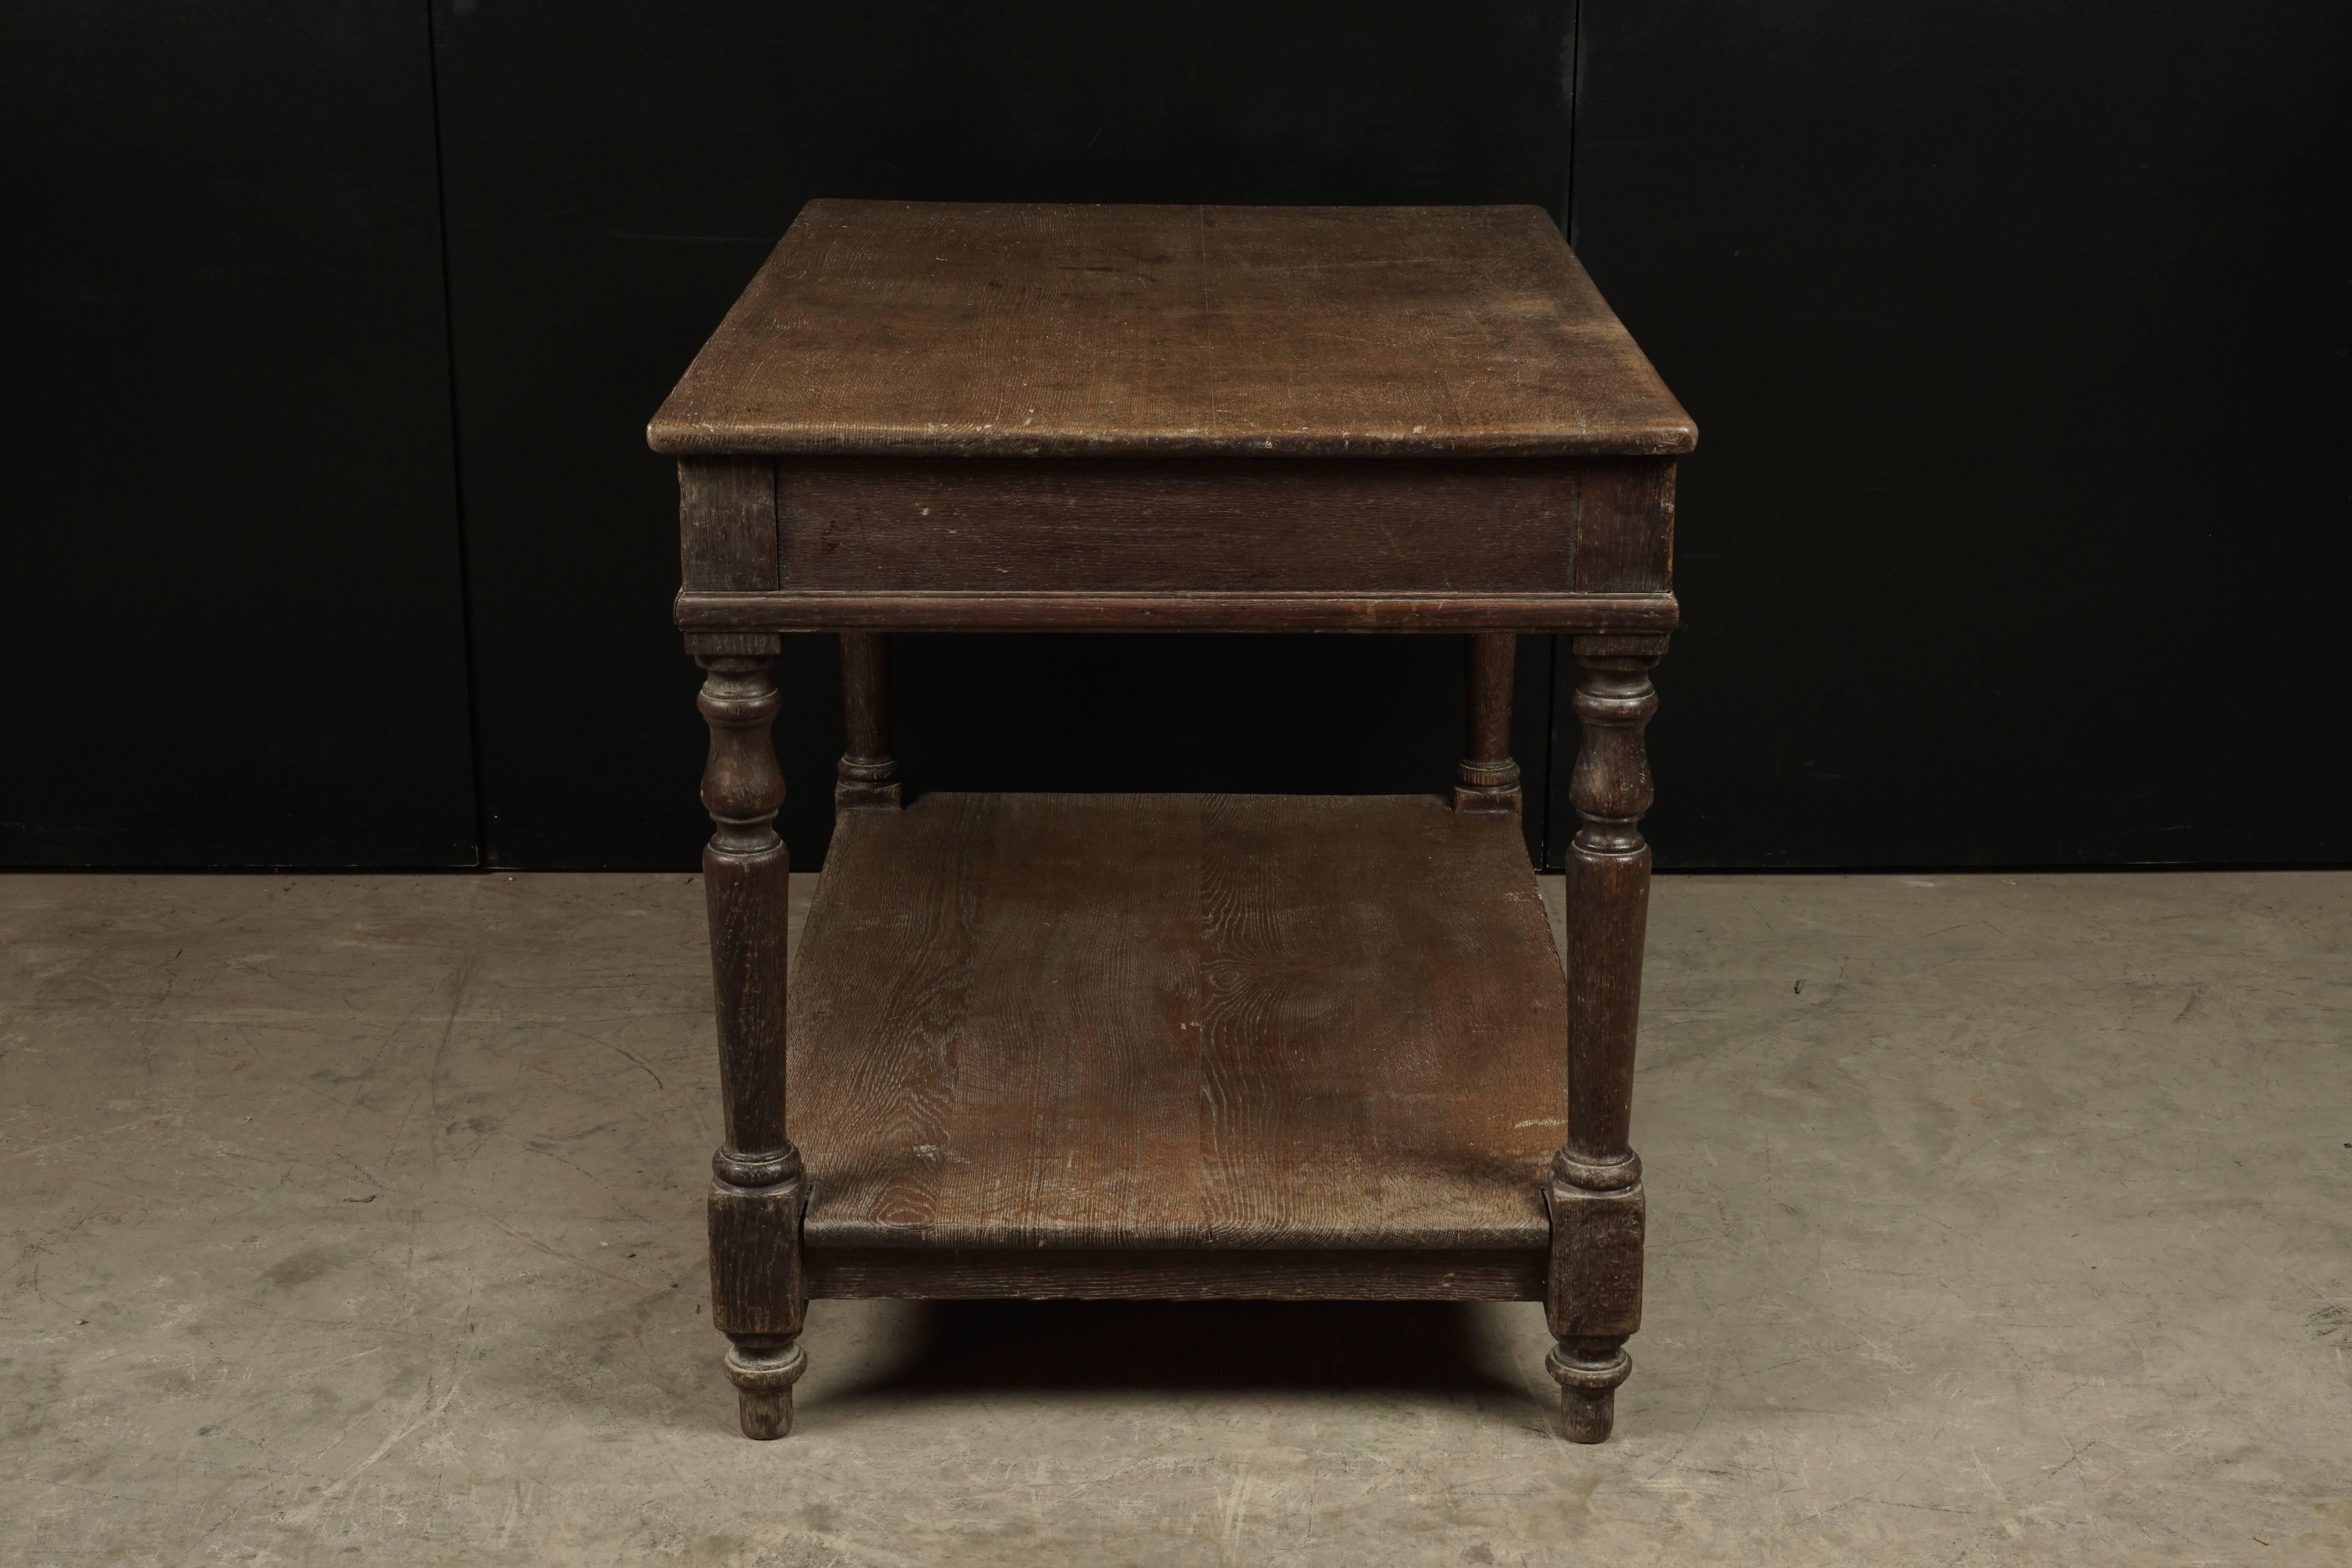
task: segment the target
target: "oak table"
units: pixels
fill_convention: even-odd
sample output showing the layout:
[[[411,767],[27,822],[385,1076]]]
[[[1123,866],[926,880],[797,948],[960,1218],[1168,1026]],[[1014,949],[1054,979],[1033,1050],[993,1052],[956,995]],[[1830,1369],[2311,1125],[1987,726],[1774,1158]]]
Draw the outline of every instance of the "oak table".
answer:
[[[713,1308],[748,1436],[788,1433],[808,1298],[1543,1300],[1568,1436],[1603,1440],[1639,1319],[1644,1201],[1627,1126],[1651,855],[1636,826],[1653,798],[1643,739],[1669,629],[1675,464],[1696,433],[1539,209],[1031,206],[819,201],[806,206],[650,425],[651,446],[678,460],[684,582],[675,616],[701,668],[711,743],[701,794],[717,830],[704,857],[726,1129],[709,1202]],[[885,632],[915,629],[1451,632],[1468,639],[1468,740],[1451,797],[903,794],[885,738]],[[772,826],[785,790],[771,741],[780,636],[807,630],[842,637],[848,743],[836,780],[837,826],[786,992],[787,854]],[[1516,634],[1569,634],[1580,668],[1564,974],[1522,846],[1518,770],[1507,752]]]

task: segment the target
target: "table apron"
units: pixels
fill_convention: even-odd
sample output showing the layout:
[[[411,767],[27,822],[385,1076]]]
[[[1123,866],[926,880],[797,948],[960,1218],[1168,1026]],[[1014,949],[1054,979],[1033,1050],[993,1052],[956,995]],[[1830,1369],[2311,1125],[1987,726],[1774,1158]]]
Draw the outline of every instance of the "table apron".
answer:
[[[681,462],[682,586],[690,594],[766,592],[898,600],[940,595],[1102,596],[1128,606],[1181,599],[1200,605],[1356,600],[1366,606],[1670,593],[1675,466],[1668,458],[1597,457],[1538,460],[887,460],[873,458],[701,458]],[[1506,629],[1511,623],[1467,612],[1453,624]]]
[[[778,592],[680,592],[674,604],[676,624],[690,635],[851,629],[1050,631],[1240,631],[1412,632],[1485,631],[1656,634],[1672,630],[1677,623],[1678,603],[1669,593],[1480,595],[1323,593],[975,593]]]

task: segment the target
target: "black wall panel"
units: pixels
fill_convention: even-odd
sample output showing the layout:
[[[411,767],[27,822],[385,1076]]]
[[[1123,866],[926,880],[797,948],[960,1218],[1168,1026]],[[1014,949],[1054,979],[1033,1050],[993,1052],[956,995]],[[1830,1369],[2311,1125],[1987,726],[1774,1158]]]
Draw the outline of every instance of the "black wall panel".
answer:
[[[1653,837],[1664,864],[1711,867],[2342,860],[2352,857],[2344,808],[2347,651],[2345,197],[2347,9],[2332,0],[1937,5],[1912,0],[1583,0],[1572,236],[1590,269],[1701,426],[1700,450],[1683,468],[1677,572],[1687,626],[1661,671]]]
[[[940,199],[1284,202],[1536,202],[1560,210],[1567,177],[1569,0],[1452,8],[1274,0],[1154,8],[1046,0],[870,6],[726,3],[681,9],[600,2],[551,9],[444,0],[436,11],[486,816],[493,859],[533,866],[688,866],[708,831],[694,799],[703,740],[667,602],[676,584],[674,474],[643,447],[642,426],[804,199],[819,195]],[[1459,646],[1454,639],[971,638],[905,638],[896,665],[898,746],[918,787],[1444,787],[1460,744]],[[813,865],[830,827],[829,774],[841,741],[834,649],[822,638],[788,638],[781,746],[793,791],[784,823],[798,865]],[[1546,660],[1536,657],[1523,697],[1540,779]]]
[[[5,306],[9,366],[6,687],[0,715],[0,864],[469,864],[475,835],[428,55],[423,11],[406,0],[323,0],[303,5],[77,3],[11,7],[0,31],[0,122],[11,228]]]
[[[94,1],[7,14],[0,90],[13,227],[5,303],[14,381],[0,864],[427,865],[493,860],[528,866],[687,866],[706,831],[692,797],[703,742],[667,604],[676,580],[673,476],[642,444],[642,424],[803,200],[815,195],[1006,199],[1539,203],[1567,212],[1586,262],[1703,427],[1683,482],[1680,582],[1689,622],[1662,670],[1654,836],[1664,864],[1824,866],[2344,860],[2345,524],[2347,10],[2329,0],[2254,0],[2247,5],[1558,0],[1531,4],[897,5],[513,5],[496,0],[329,0],[299,7]],[[1459,650],[1450,638],[902,638],[898,740],[916,784],[939,786],[1442,788],[1459,742]],[[833,647],[809,637],[785,656],[789,834],[803,866],[821,854],[838,725]],[[1559,841],[1570,825],[1557,649],[1525,649],[1519,749]],[[475,778],[463,567],[470,571]]]

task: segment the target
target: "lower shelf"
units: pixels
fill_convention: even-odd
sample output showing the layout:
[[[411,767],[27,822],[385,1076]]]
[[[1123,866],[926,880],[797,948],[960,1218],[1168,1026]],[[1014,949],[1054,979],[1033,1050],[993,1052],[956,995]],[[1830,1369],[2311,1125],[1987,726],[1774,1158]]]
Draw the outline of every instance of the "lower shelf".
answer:
[[[1548,1250],[1097,1250],[992,1248],[941,1249],[899,1247],[814,1250],[806,1254],[808,1294],[818,1299],[1213,1300],[1537,1300],[1545,1297]]]
[[[788,1120],[812,1178],[803,1235],[811,1296],[1514,1299],[1540,1296],[1550,1235],[1539,1183],[1566,1121],[1566,989],[1515,817],[1457,813],[1427,797],[930,795],[900,810],[854,811],[842,816],[791,976]]]

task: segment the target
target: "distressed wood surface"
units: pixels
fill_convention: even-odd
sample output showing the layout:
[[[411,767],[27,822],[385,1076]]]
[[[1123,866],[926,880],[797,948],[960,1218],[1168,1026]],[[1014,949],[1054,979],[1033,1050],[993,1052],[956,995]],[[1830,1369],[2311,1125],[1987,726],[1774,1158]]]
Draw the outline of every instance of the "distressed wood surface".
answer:
[[[1558,1342],[1546,1364],[1561,1389],[1563,1429],[1571,1441],[1605,1441],[1613,1425],[1615,1390],[1630,1375],[1632,1363],[1623,1342],[1640,1327],[1646,1213],[1640,1163],[1628,1141],[1652,853],[1638,827],[1654,797],[1643,732],[1658,704],[1648,673],[1665,651],[1664,638],[1620,635],[1579,637],[1573,647],[1580,674],[1572,699],[1581,734],[1570,794],[1581,823],[1567,854],[1567,944],[1570,985],[1569,1050],[1571,1114],[1567,1136],[1552,1163],[1547,1194],[1553,1223],[1551,1279],[1546,1295],[1549,1327]]]
[[[713,1325],[731,1340],[723,1368],[739,1391],[740,1425],[746,1436],[771,1440],[789,1434],[793,1421],[792,1390],[807,1361],[797,1343],[804,1301],[800,1254],[800,1218],[807,1192],[802,1158],[786,1135],[785,1050],[789,856],[772,824],[786,795],[771,733],[782,700],[770,677],[769,655],[703,657],[706,680],[697,701],[711,737],[700,793],[715,828],[703,857],[724,1127],[708,1203]]]
[[[724,458],[679,463],[681,581],[689,591],[772,590],[778,583],[777,480],[774,463],[760,458]]]
[[[853,630],[840,635],[844,702],[845,751],[836,765],[835,810],[897,808],[902,799],[897,763],[887,748],[887,644],[883,634]]]
[[[1674,463],[1696,433],[1538,209],[1075,207],[822,201],[807,206],[652,424],[652,445],[679,458],[684,583],[674,614],[719,689],[794,629],[842,634],[847,744],[835,796],[845,809],[895,803],[880,631],[902,629],[1466,631],[1468,728],[1453,805],[1433,797],[934,795],[901,811],[844,809],[801,953],[784,1032],[795,1094],[750,1041],[784,991],[745,947],[754,885],[720,866],[710,882],[730,1131],[713,1198],[714,1300],[725,1299],[747,1433],[788,1429],[801,1295],[1545,1299],[1569,1436],[1605,1437],[1639,1314],[1644,1200],[1625,1137],[1647,872],[1646,671],[1673,626]],[[1573,794],[1585,825],[1571,853],[1570,983],[1563,980],[1526,863],[1508,737],[1514,632],[1578,633],[1585,738]],[[782,1245],[786,1141],[758,1155],[773,1106],[809,1161],[797,1252]],[[749,779],[755,759],[731,740],[714,779]],[[724,843],[768,829],[713,806]]]
[[[1465,734],[1464,757],[1457,765],[1453,804],[1456,811],[1523,811],[1520,767],[1511,756],[1509,738],[1516,670],[1517,637],[1509,633],[1475,633],[1465,638]]]
[[[1306,208],[943,204],[820,200],[808,204],[651,424],[655,449],[680,456],[815,453],[1053,457],[1131,453],[1267,457],[1675,454],[1691,449],[1696,429],[1606,305],[1543,211],[1533,206]]]
[[[1099,1250],[991,1248],[948,1250],[873,1247],[811,1250],[806,1254],[810,1296],[816,1299],[1275,1300],[1538,1300],[1544,1297],[1548,1260],[1541,1249],[1441,1250]]]
[[[856,627],[907,629],[1245,631],[1311,630],[1383,632],[1470,630],[1544,631],[1669,630],[1678,623],[1679,606],[1672,594],[1487,594],[1027,592],[1010,586],[995,593],[681,593],[673,605],[677,623],[692,638],[716,632],[812,630]]]
[[[1539,1184],[1565,1123],[1566,989],[1514,818],[1454,813],[1435,797],[934,795],[899,812],[845,814],[803,936],[790,1014],[793,1133],[813,1173],[803,1240],[813,1249],[1547,1249],[1550,1239]]]
[[[777,464],[773,586],[799,592],[1233,592],[1607,593],[1664,590],[1669,584],[1673,462],[1661,458],[1596,458],[1476,461],[1295,459],[787,459]]]

